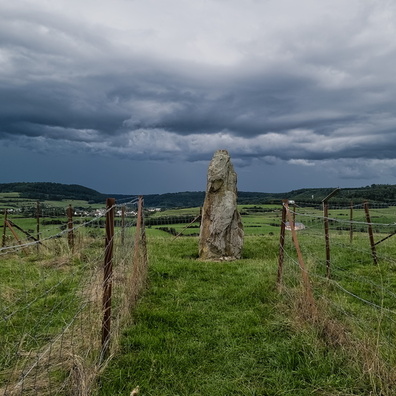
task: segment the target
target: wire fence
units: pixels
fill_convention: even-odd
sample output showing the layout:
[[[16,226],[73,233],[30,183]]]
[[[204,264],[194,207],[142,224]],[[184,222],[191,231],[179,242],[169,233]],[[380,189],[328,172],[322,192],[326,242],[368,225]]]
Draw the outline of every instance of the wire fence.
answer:
[[[0,395],[88,395],[94,386],[96,377],[117,350],[119,334],[131,319],[131,311],[146,282],[148,261],[146,246],[145,225],[174,235],[195,236],[199,233],[200,216],[198,211],[176,212],[172,216],[154,212],[144,219],[141,199],[133,196],[129,201],[109,204],[90,213],[75,211],[67,216],[64,208],[61,216],[55,216],[56,209],[43,207],[40,212],[40,231],[36,227],[38,210],[30,209],[31,217],[26,219],[21,213],[10,213],[7,218],[11,223],[3,228],[3,245],[0,249],[0,334]],[[366,204],[329,205],[325,216],[321,208],[287,203],[281,212],[271,209],[261,217],[246,212],[245,229],[252,233],[263,227],[262,235],[280,231],[278,286],[291,305],[295,305],[303,321],[314,325],[325,342],[350,350],[351,356],[363,363],[364,372],[370,379],[375,394],[392,394],[396,380],[396,242],[396,206],[390,204],[370,205],[368,220]],[[18,239],[9,231],[16,229]],[[25,230],[27,234],[17,229],[15,225]]]
[[[23,238],[23,232],[19,232],[18,238],[3,238],[6,242],[0,250],[0,275],[1,290],[0,303],[0,395],[89,395],[95,383],[95,379],[117,348],[120,330],[131,320],[131,311],[145,284],[148,263],[147,258],[142,199],[134,199],[129,202],[101,209],[96,216],[78,220],[71,228],[65,227],[66,219],[62,219],[62,224],[51,224],[49,232],[43,231],[40,239]],[[121,219],[115,219],[114,214],[119,210],[127,213],[126,207],[135,209],[133,217],[127,215]],[[11,217],[15,223],[23,223],[20,213]],[[106,257],[110,261],[112,272],[105,272]],[[75,243],[71,247],[69,236],[72,231]],[[110,313],[111,322],[104,319]],[[108,233],[109,227],[112,232],[110,240]],[[104,326],[108,336],[104,339]]]
[[[278,288],[304,320],[316,326],[319,336],[327,342],[349,350],[353,359],[363,367],[362,376],[368,377],[373,389],[373,394],[389,395],[393,394],[396,381],[396,244],[396,207],[389,205],[371,208],[367,218],[367,205],[357,205],[330,207],[327,218],[318,208],[301,207],[289,205],[287,200],[284,204],[280,241],[278,275]],[[325,226],[326,221],[329,227],[326,233]],[[373,254],[373,245],[375,249],[375,260]],[[311,294],[312,302],[308,299]]]

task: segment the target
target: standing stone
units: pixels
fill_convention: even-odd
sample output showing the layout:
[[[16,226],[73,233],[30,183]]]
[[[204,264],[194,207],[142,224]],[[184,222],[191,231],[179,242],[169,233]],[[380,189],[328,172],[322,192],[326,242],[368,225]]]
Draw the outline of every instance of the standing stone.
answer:
[[[218,150],[215,153],[209,165],[208,171],[206,195],[202,212],[202,218],[200,231],[199,252],[199,257],[204,260],[231,260],[240,258],[243,244],[243,239],[244,233],[240,215],[237,209],[237,176],[235,172],[228,153],[226,150]]]

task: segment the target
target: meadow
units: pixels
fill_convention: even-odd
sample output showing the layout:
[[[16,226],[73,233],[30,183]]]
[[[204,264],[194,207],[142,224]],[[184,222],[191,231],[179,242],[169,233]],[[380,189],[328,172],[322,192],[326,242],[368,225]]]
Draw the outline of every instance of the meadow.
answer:
[[[368,238],[364,210],[359,206],[355,207],[352,242],[350,238],[349,208],[332,208],[330,212],[331,278],[326,278],[325,245],[323,230],[323,214],[320,208],[297,208],[295,218],[307,227],[297,233],[314,298],[314,306],[307,304],[306,291],[302,285],[302,271],[289,230],[286,235],[282,283],[277,283],[281,205],[240,205],[245,232],[243,259],[231,262],[203,262],[198,259],[198,224],[186,221],[197,216],[199,208],[168,211],[150,214],[148,218],[160,219],[159,223],[147,226],[149,272],[146,290],[133,310],[130,322],[124,325],[113,357],[101,371],[93,393],[99,395],[128,395],[139,386],[141,395],[392,395],[396,383],[395,325],[396,303],[396,235],[377,245],[378,262],[374,265]],[[14,322],[2,322],[0,330],[3,335],[0,348],[7,352],[7,345],[21,341],[28,327],[34,327],[38,338],[24,340],[24,351],[42,346],[73,314],[72,296],[82,284],[79,280],[91,273],[101,259],[103,229],[82,229],[80,239],[84,248],[73,254],[63,239],[50,242],[59,247],[26,255],[22,252],[1,256],[1,307],[17,306]],[[396,216],[395,207],[380,207],[371,209],[375,240],[379,241],[394,232]],[[13,353],[1,353],[0,371],[5,372],[13,363]],[[51,316],[50,325],[38,322],[31,315]],[[13,219],[34,230],[34,219]],[[34,311],[28,313],[25,303],[35,300]],[[163,231],[163,227],[174,228],[179,236]],[[52,225],[48,232],[58,232],[60,225]],[[165,223],[167,218],[184,220],[180,222]],[[56,286],[51,293],[46,292],[51,283]],[[25,294],[26,289],[36,294],[34,298]],[[68,309],[57,309],[66,304]],[[67,388],[59,394],[68,394]]]

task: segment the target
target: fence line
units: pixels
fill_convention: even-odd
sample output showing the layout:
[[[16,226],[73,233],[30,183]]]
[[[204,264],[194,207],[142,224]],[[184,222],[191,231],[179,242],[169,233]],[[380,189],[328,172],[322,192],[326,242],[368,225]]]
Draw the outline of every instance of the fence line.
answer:
[[[297,232],[302,256],[308,265],[304,267],[300,264],[299,254],[290,238],[286,235],[282,238],[282,228],[287,224],[282,216],[279,255],[283,267],[282,286],[277,288],[289,299],[290,304],[297,299],[299,303],[300,314],[308,309],[305,299],[299,298],[301,272],[305,272],[312,284],[314,297],[322,319],[314,318],[311,322],[312,326],[322,326],[321,332],[332,326],[341,314],[344,320],[342,325],[337,325],[349,340],[348,348],[354,348],[355,357],[358,364],[369,356],[373,363],[372,367],[366,362],[365,374],[376,382],[383,395],[393,394],[389,384],[396,380],[396,308],[395,241],[390,242],[390,236],[383,238],[385,232],[389,232],[389,226],[396,227],[396,223],[382,221],[385,217],[390,220],[393,216],[396,221],[396,212],[373,212],[375,216],[367,216],[368,206],[363,204],[359,216],[365,216],[366,222],[347,221],[333,216],[334,221],[329,221],[329,236],[331,240],[331,280],[326,274],[327,265],[326,244],[324,229],[326,218],[331,219],[331,215],[321,217],[308,208],[299,208],[294,211],[286,205],[282,206],[289,211],[289,222],[294,228],[290,218],[293,213],[299,222],[314,218],[314,222]],[[349,227],[340,228],[339,224],[362,224],[364,232],[355,233],[351,242]],[[373,265],[373,247],[376,238],[382,243],[377,243],[376,258]],[[375,234],[374,229],[379,229],[383,233]],[[348,214],[338,212],[339,216]],[[360,349],[356,345],[362,345]]]
[[[144,234],[144,229],[136,232],[132,221],[126,222],[124,231],[125,243],[120,243],[120,230],[116,230],[111,238],[106,238],[104,251],[102,245],[103,238],[101,228],[81,228],[102,221],[103,216],[74,226],[72,230],[81,230],[75,237],[75,249],[70,249],[66,240],[56,237],[65,235],[66,230],[46,238],[49,249],[34,257],[19,256],[18,252],[24,247],[34,246],[32,242],[2,248],[0,252],[10,254],[2,264],[4,286],[1,293],[0,332],[5,335],[0,342],[0,394],[15,395],[87,394],[94,385],[95,376],[107,362],[106,357],[112,356],[118,345],[117,340],[123,325],[128,322],[133,305],[145,284],[145,279],[132,279],[137,276],[144,277],[147,273],[146,241],[137,243]],[[111,303],[112,322],[106,341],[106,354],[100,341],[103,330],[102,315],[107,311],[102,306],[103,302],[107,306]],[[112,260],[113,274],[104,274],[102,269],[105,255],[109,252],[114,244]],[[102,290],[111,283],[112,300],[104,296]],[[104,216],[119,206],[114,203],[105,211]],[[130,287],[133,282],[140,285],[140,290],[134,290]],[[142,257],[146,258],[143,263],[135,262]],[[136,249],[142,250],[136,255]]]

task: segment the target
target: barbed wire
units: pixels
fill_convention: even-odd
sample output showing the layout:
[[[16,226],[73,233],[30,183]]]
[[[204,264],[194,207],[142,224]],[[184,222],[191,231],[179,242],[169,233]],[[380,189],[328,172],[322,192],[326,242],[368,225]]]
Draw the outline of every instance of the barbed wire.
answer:
[[[365,221],[345,220],[332,217],[326,217],[322,215],[317,215],[304,213],[293,211],[293,210],[289,208],[290,213],[297,216],[306,217],[324,220],[345,224],[351,224],[366,225],[387,226],[396,226],[396,222],[390,223],[381,223],[371,222],[369,223]]]
[[[11,250],[20,250],[26,247],[30,247],[55,238],[58,238],[70,232],[75,231],[82,227],[86,227],[88,225],[96,222],[100,219],[105,217],[107,213],[117,206],[113,204],[113,206],[103,210],[104,212],[92,219],[81,224],[74,225],[70,229],[68,228],[57,233],[42,239],[35,241],[27,242],[23,244],[3,247],[0,248],[0,256],[4,251]]]
[[[358,295],[347,289],[334,280],[333,279],[318,275],[318,274],[303,268],[298,261],[289,254],[286,249],[283,249],[284,255],[287,256],[290,261],[294,266],[299,268],[299,270],[304,272],[311,277],[324,281],[328,284],[336,287],[348,295],[374,308],[396,315],[396,311],[386,308],[364,298]],[[379,287],[382,288],[382,286]],[[396,324],[396,320],[395,321]]]
[[[285,238],[283,246],[281,237],[280,247],[285,264],[279,290],[284,293],[290,304],[294,306],[293,301],[297,298],[296,308],[304,310],[298,292],[302,286],[307,287],[302,278],[302,273],[310,279],[309,283],[312,287],[315,298],[315,315],[313,324],[321,330],[335,329],[336,337],[344,331],[348,338],[346,342],[353,344],[363,342],[365,349],[369,345],[371,356],[378,360],[378,364],[394,364],[394,357],[388,350],[394,350],[396,331],[396,293],[393,272],[396,262],[393,254],[394,250],[390,244],[377,245],[376,254],[377,260],[373,262],[372,241],[369,237],[369,225],[376,229],[379,235],[389,234],[388,225],[395,226],[389,222],[373,223],[373,217],[392,220],[396,217],[395,210],[380,211],[370,211],[372,222],[362,221],[353,223],[362,224],[359,231],[353,228],[350,221],[337,221],[333,223],[329,221],[327,234],[324,226],[326,218],[307,208],[306,212],[301,208],[294,211],[295,222],[304,222],[306,227],[294,233],[299,242],[296,246],[291,238]],[[298,244],[308,269],[302,268],[298,260]],[[329,258],[325,249],[331,248],[331,255]],[[310,217],[314,217],[314,222],[305,221]],[[326,234],[331,246],[326,243]],[[341,323],[339,315],[344,315]],[[385,228],[377,224],[386,224]],[[384,242],[384,238],[380,237],[380,242]],[[352,214],[356,221],[356,213]],[[327,308],[332,309],[331,313]]]

